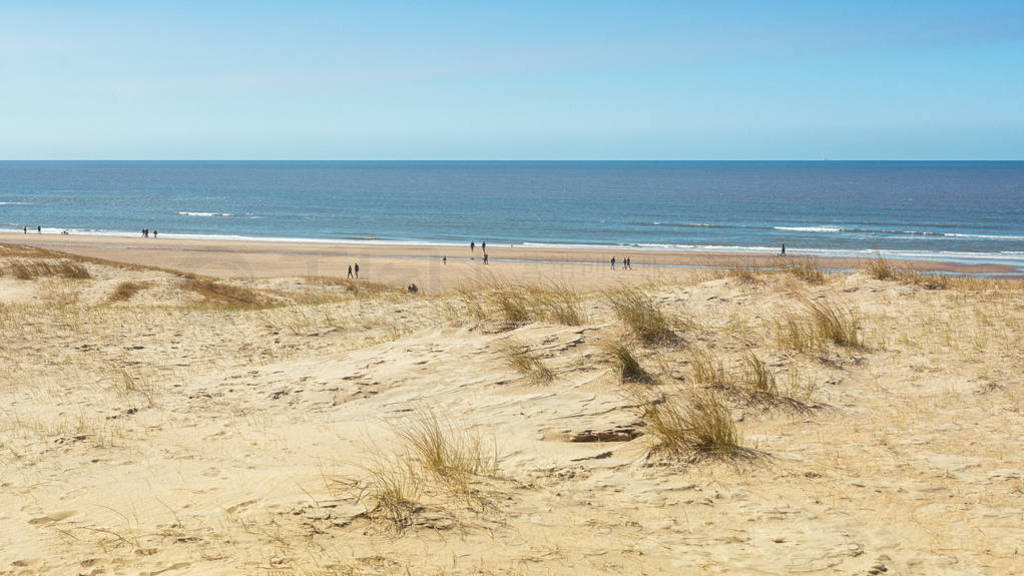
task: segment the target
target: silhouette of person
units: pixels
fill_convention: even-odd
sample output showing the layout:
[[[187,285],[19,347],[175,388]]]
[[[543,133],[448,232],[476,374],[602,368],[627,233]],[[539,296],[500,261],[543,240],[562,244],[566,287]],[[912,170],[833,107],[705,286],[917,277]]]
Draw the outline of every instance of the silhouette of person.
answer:
[[[355,278],[358,279],[359,277],[359,269],[360,271],[359,264],[357,263],[355,263],[354,268]]]
[[[612,257],[610,261],[611,263],[611,267],[614,271],[615,267],[616,259],[615,257]]]
[[[349,265],[348,268],[347,278],[353,278],[353,269],[351,265]]]
[[[780,254],[781,256],[785,256],[786,254],[786,250],[784,242],[781,246],[781,250]]]
[[[446,255],[442,257],[443,265],[446,265],[447,261],[447,259]]]
[[[488,263],[488,256],[486,252],[485,252],[483,256],[483,262],[486,266]]]

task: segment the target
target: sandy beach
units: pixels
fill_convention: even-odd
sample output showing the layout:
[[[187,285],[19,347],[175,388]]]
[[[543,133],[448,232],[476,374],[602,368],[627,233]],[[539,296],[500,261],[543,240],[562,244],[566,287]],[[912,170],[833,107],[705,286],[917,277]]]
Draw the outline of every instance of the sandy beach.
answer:
[[[433,245],[209,240],[203,239],[131,238],[111,236],[0,233],[0,241],[54,249],[80,255],[142,265],[159,265],[182,271],[225,278],[241,278],[295,276],[345,276],[349,265],[360,263],[361,278],[402,288],[412,283],[429,292],[451,290],[462,284],[482,281],[494,277],[527,282],[566,281],[582,289],[612,286],[625,281],[641,283],[678,281],[688,276],[694,268],[780,268],[802,260],[797,252],[783,258],[773,254],[729,253],[628,249],[616,251],[594,248],[571,248],[488,246],[489,266],[483,266],[482,247]],[[1018,273],[1016,267],[994,264],[970,265],[947,262],[899,260],[899,266],[910,270],[959,274]],[[832,269],[854,269],[863,267],[868,259],[834,258],[814,258],[815,266]],[[623,273],[622,259],[629,256],[633,267],[628,275]],[[610,260],[613,256],[617,259],[616,272],[612,272]]]
[[[934,262],[829,274],[818,267],[853,267],[854,263],[824,262],[778,267],[778,257],[632,252],[633,272],[611,271],[605,253],[488,247],[493,264],[467,260],[468,249],[452,250],[444,267],[438,247],[298,244],[4,235],[0,251],[0,575],[127,574],[1024,574],[1024,284],[1018,281],[929,277],[909,268],[950,270]],[[344,279],[347,264],[361,262],[361,280]],[[675,267],[683,265],[741,266],[737,269]],[[416,295],[403,289],[412,281],[425,288]]]

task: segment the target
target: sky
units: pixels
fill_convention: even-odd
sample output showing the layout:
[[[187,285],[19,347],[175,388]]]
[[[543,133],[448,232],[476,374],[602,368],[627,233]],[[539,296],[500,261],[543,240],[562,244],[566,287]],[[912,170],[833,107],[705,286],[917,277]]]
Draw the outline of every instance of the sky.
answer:
[[[0,1],[0,159],[210,159],[549,160],[1024,159],[1024,2],[869,1],[759,2],[384,2],[180,2],[4,1]]]

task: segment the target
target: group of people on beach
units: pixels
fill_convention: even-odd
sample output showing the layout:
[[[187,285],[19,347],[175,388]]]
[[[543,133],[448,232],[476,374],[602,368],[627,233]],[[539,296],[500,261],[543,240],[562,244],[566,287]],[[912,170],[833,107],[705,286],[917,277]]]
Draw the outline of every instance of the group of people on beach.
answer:
[[[23,233],[26,234],[27,234],[27,226],[24,226],[23,229]],[[41,235],[41,226],[37,226],[37,233],[40,233]]]
[[[626,257],[621,260],[622,267],[620,267],[624,270],[632,270],[631,263],[631,257]],[[613,256],[610,261],[611,265],[611,269],[615,270],[617,259]]]
[[[352,279],[352,278],[357,279],[359,278],[359,274],[360,268],[358,262],[353,265],[348,266],[347,278]]]
[[[489,257],[486,250],[487,245],[485,241],[481,242],[481,247],[483,255],[483,264],[487,265],[489,262]],[[475,253],[475,249],[476,245],[474,240],[470,242],[471,256],[471,261],[473,258],[473,254]]]
[[[151,232],[148,228],[144,228],[143,230],[142,228],[142,237],[146,238],[150,237],[150,232]],[[155,228],[152,231],[152,236],[153,238],[157,238],[158,232]]]

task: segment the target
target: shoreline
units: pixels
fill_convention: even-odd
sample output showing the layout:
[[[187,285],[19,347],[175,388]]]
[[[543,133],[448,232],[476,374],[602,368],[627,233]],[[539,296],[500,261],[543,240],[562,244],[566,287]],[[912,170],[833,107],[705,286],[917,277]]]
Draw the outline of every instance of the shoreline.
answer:
[[[161,267],[223,278],[314,276],[345,276],[349,265],[362,261],[362,278],[403,288],[412,282],[429,291],[449,290],[468,282],[492,279],[569,282],[581,288],[601,288],[626,282],[671,282],[699,269],[756,268],[769,269],[809,259],[818,267],[829,270],[849,270],[864,266],[871,258],[805,256],[795,252],[782,258],[778,254],[631,248],[618,250],[586,247],[488,246],[490,265],[483,265],[480,246],[472,254],[468,246],[381,243],[224,240],[161,237],[157,238],[93,235],[28,234],[0,232],[0,243],[28,245],[129,264]],[[1024,271],[1015,266],[991,263],[971,264],[926,260],[889,259],[903,268],[926,273],[981,275],[1024,279]],[[625,254],[632,258],[633,270],[622,274],[620,261]],[[614,256],[618,262],[613,273],[609,259]]]

